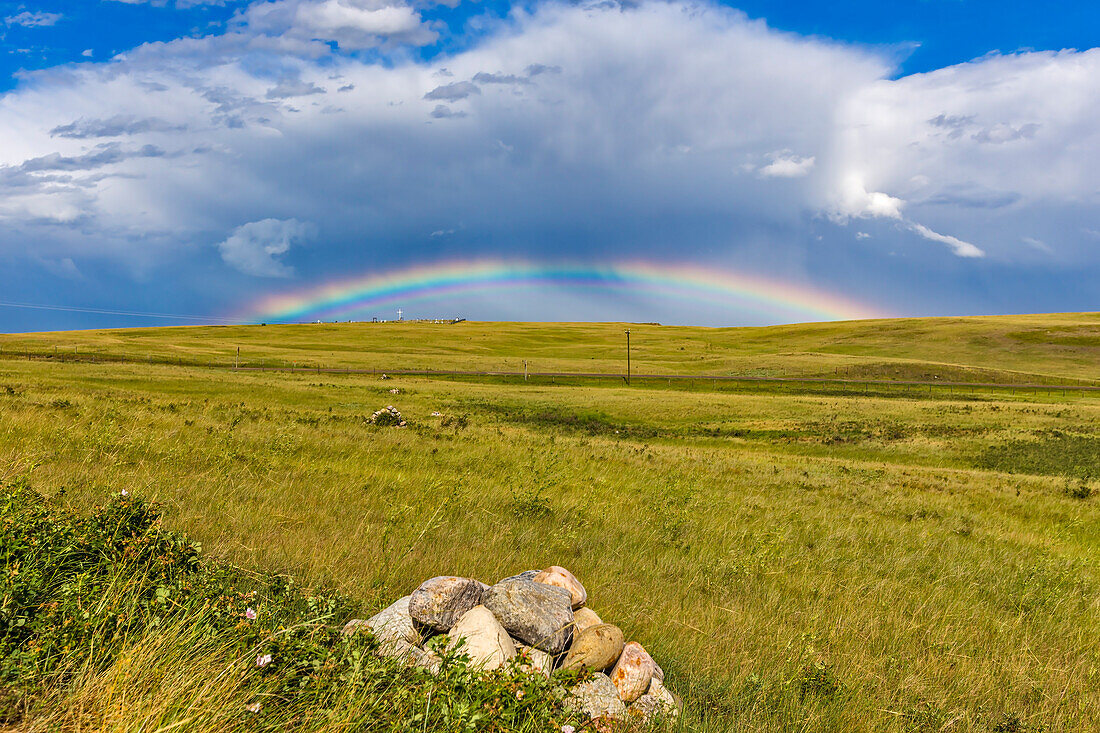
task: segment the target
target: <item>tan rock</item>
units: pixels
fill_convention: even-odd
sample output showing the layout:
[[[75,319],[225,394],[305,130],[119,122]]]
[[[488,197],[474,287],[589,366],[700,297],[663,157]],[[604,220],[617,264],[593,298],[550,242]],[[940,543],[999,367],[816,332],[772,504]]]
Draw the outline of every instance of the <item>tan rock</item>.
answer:
[[[574,610],[574,634],[577,634],[592,626],[603,623],[600,617],[588,607],[582,607]]]
[[[453,649],[459,646],[460,641],[465,640],[461,650],[469,656],[471,665],[487,670],[498,669],[516,656],[516,649],[506,630],[502,627],[491,611],[484,606],[477,605],[464,613],[454,624],[449,632],[448,649]]]
[[[568,570],[559,566],[552,566],[537,574],[534,578],[535,582],[542,583],[562,588],[570,593],[572,608],[576,609],[584,606],[587,600],[587,592],[578,579]]]
[[[562,664],[563,669],[573,669],[586,668],[593,671],[601,671],[614,665],[624,648],[624,634],[618,627],[610,624],[600,624],[590,627],[575,635],[567,655]]]
[[[651,682],[655,666],[655,662],[640,644],[636,642],[630,642],[625,645],[619,658],[610,674],[610,678],[617,690],[621,700],[626,703],[633,702],[646,693]]]

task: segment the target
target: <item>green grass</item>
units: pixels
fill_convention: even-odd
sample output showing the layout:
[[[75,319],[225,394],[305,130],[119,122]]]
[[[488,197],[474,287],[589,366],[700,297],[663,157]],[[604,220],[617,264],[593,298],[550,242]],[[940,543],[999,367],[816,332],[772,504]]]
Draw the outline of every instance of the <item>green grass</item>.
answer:
[[[0,336],[0,349],[9,354],[30,351],[59,358],[98,353],[195,362],[235,363],[239,347],[241,366],[286,365],[376,369],[502,370],[523,372],[525,359],[531,371],[621,373],[625,372],[625,327],[632,331],[632,366],[634,373],[746,376],[820,376],[871,379],[971,382],[1097,383],[1097,359],[1100,355],[1100,314],[1053,314],[1049,315],[922,319],[893,319],[751,328],[668,327],[649,324],[431,323],[337,324],[147,328]]]
[[[529,567],[564,564],[585,582],[593,608],[652,651],[685,701],[687,727],[710,731],[1073,731],[1090,729],[1100,717],[1100,500],[1067,491],[1067,476],[1094,459],[1100,395],[822,391],[786,392],[769,387],[690,391],[654,384],[561,384],[221,371],[169,366],[70,363],[0,360],[0,480],[21,476],[74,512],[86,512],[120,489],[164,503],[164,526],[199,540],[210,558],[265,572],[289,573],[305,587],[333,588],[369,613],[435,574],[464,574],[490,581]],[[970,369],[985,363],[1027,374],[1096,379],[1093,346],[1033,342],[1008,335],[1048,328],[1079,335],[1092,315],[967,320],[923,323],[909,334],[864,324],[788,327],[765,334],[696,331],[724,345],[714,363],[749,369],[749,342],[763,354],[795,354],[781,368],[826,371],[835,356],[810,356],[806,344],[857,351],[876,338],[889,360],[867,345],[864,363],[953,361]],[[236,333],[250,335],[249,348],[286,354],[300,334],[302,359],[374,353],[395,361],[412,338],[420,339],[410,358],[448,358],[457,363],[521,362],[531,333],[555,334],[555,326],[432,326],[410,325],[149,331],[126,344],[224,354]],[[620,326],[562,326],[558,337],[563,363],[577,364],[588,332],[610,364]],[[652,328],[653,350],[678,372],[679,330]],[[411,424],[407,429],[371,427],[366,418],[385,404],[394,404]],[[58,700],[99,699],[95,687],[57,690]],[[127,729],[117,717],[86,720],[82,730]],[[329,334],[324,352],[304,348],[309,334]],[[959,335],[982,330],[989,355]],[[462,327],[490,334],[476,344]]]

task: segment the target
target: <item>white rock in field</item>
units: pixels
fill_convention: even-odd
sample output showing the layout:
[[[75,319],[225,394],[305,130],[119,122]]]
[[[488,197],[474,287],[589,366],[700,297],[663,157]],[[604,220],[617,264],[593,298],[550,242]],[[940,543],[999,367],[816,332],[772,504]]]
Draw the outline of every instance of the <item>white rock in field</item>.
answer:
[[[610,679],[618,691],[620,699],[626,703],[631,703],[643,695],[649,687],[652,679],[655,663],[652,658],[638,642],[629,642],[625,646],[610,675]]]
[[[547,678],[549,678],[553,669],[553,657],[549,654],[539,649],[524,644],[513,639],[517,652],[517,656],[525,657],[527,661],[521,665],[521,669],[528,674],[540,674]]]
[[[562,588],[570,593],[572,608],[576,609],[584,606],[587,600],[587,593],[584,587],[576,577],[568,570],[559,566],[552,566],[536,574],[533,581]]]
[[[574,610],[574,635],[578,634],[588,628],[603,623],[601,619],[596,613],[586,606]]]
[[[564,702],[567,708],[593,719],[603,716],[618,719],[624,718],[626,714],[626,707],[620,698],[616,688],[607,676],[601,673],[596,673],[588,680],[575,686],[568,692]]]
[[[461,649],[470,657],[470,665],[486,670],[498,669],[516,656],[516,648],[511,638],[492,613],[485,606],[477,605],[467,611],[454,623],[449,633],[448,649],[456,649],[461,639],[465,642]]]

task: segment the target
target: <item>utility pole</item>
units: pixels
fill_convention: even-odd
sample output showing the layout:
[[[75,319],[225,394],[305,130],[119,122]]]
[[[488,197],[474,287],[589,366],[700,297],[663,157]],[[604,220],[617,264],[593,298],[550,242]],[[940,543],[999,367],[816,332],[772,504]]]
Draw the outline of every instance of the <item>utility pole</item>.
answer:
[[[239,364],[240,346],[236,347],[236,354],[234,368],[235,370],[239,368]]]
[[[627,359],[626,382],[628,386],[630,383],[630,374],[631,370],[630,365],[630,330],[626,328],[625,332],[626,336],[626,348],[627,346],[626,355]]]

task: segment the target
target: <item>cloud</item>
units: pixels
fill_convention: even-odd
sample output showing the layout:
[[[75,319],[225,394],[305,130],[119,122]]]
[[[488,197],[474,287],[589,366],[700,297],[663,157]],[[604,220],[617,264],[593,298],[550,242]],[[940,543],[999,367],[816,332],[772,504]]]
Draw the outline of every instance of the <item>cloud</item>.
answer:
[[[139,118],[129,115],[115,115],[106,119],[81,119],[64,125],[60,125],[50,130],[50,136],[77,139],[130,136],[153,132],[173,133],[185,130],[186,125],[172,124],[158,118]]]
[[[906,222],[909,228],[922,237],[931,241],[948,245],[956,256],[967,258],[978,258],[986,256],[984,251],[972,244],[961,240],[953,236],[940,234],[920,224],[912,222]]]
[[[562,70],[562,67],[557,65],[548,65],[540,63],[527,65],[525,71],[528,77],[535,77],[544,74],[560,74]]]
[[[176,8],[185,9],[204,5],[217,6],[224,6],[228,0],[175,0],[174,4]],[[165,7],[169,4],[168,0],[113,0],[111,1],[127,4],[149,4],[158,7]]]
[[[295,41],[303,43],[319,40],[335,42],[344,51],[364,50],[395,42],[413,45],[426,45],[436,40],[438,34],[426,26],[414,8],[402,3],[387,4],[373,0],[275,0],[271,2],[254,2],[238,18],[237,29],[252,34],[259,34],[282,41]]]
[[[473,76],[472,81],[478,84],[500,84],[504,85],[527,84],[531,83],[528,77],[509,74],[495,73],[479,72]]]
[[[783,152],[772,154],[772,163],[759,168],[759,176],[767,178],[799,178],[807,176],[815,163],[815,156],[802,157],[791,155],[788,150]]]
[[[218,244],[222,259],[228,264],[245,274],[260,277],[290,277],[294,270],[276,258],[288,252],[293,244],[313,236],[314,228],[311,224],[294,219],[282,220],[270,218],[248,223],[236,228],[227,239]]]
[[[1054,249],[1041,240],[1033,237],[1021,237],[1023,242],[1033,248],[1045,254],[1051,255],[1055,254]]]
[[[952,272],[954,253],[981,268],[1015,268],[1037,255],[1019,232],[1057,243],[1060,261],[1086,272],[1100,260],[1100,246],[1083,229],[1094,228],[1100,177],[1100,51],[996,55],[930,73],[898,77],[889,59],[857,46],[781,33],[717,4],[664,2],[622,7],[541,2],[485,25],[461,50],[422,60],[423,19],[386,26],[374,12],[388,8],[409,19],[420,5],[335,2],[332,23],[321,19],[328,3],[279,0],[246,7],[224,32],[141,46],[107,60],[30,73],[2,98],[0,121],[6,139],[0,154],[0,255],[8,262],[31,250],[57,261],[69,256],[91,273],[97,258],[128,272],[166,272],[201,289],[211,251],[195,243],[228,242],[242,221],[317,221],[318,244],[310,250],[309,275],[320,279],[363,267],[435,257],[448,238],[426,239],[424,222],[462,222],[463,240],[477,241],[477,254],[518,257],[678,258],[732,262],[793,277],[825,277],[816,256],[838,263],[832,278],[857,293],[868,287],[867,262],[908,245],[908,271],[880,278],[888,298],[906,282],[916,259],[927,272]],[[243,248],[255,269],[286,275],[286,252]],[[534,79],[534,83],[501,88],[480,75]],[[745,160],[759,163],[751,176],[740,172]],[[764,186],[757,175],[784,178]],[[857,242],[859,229],[875,235]]]
[[[165,151],[154,145],[144,145],[139,148],[125,148],[118,143],[99,144],[89,152],[73,156],[66,156],[59,153],[53,153],[28,159],[16,166],[0,167],[0,173],[9,172],[34,173],[60,171],[72,172],[79,171],[88,171],[119,163],[134,158],[151,158],[165,156]]]
[[[463,111],[455,111],[444,105],[440,104],[435,106],[435,107],[430,114],[431,117],[437,119],[443,119],[462,118],[467,116],[467,113]]]
[[[472,82],[465,81],[463,82],[456,82],[436,87],[424,95],[425,100],[459,101],[468,97],[481,94],[480,88]]]
[[[58,13],[24,11],[19,13],[5,18],[4,21],[6,25],[11,26],[15,25],[26,27],[43,27],[52,26],[62,19],[62,15]]]
[[[282,99],[319,94],[324,94],[325,90],[312,82],[303,81],[299,79],[284,79],[277,85],[267,90],[264,96],[268,99]]]

